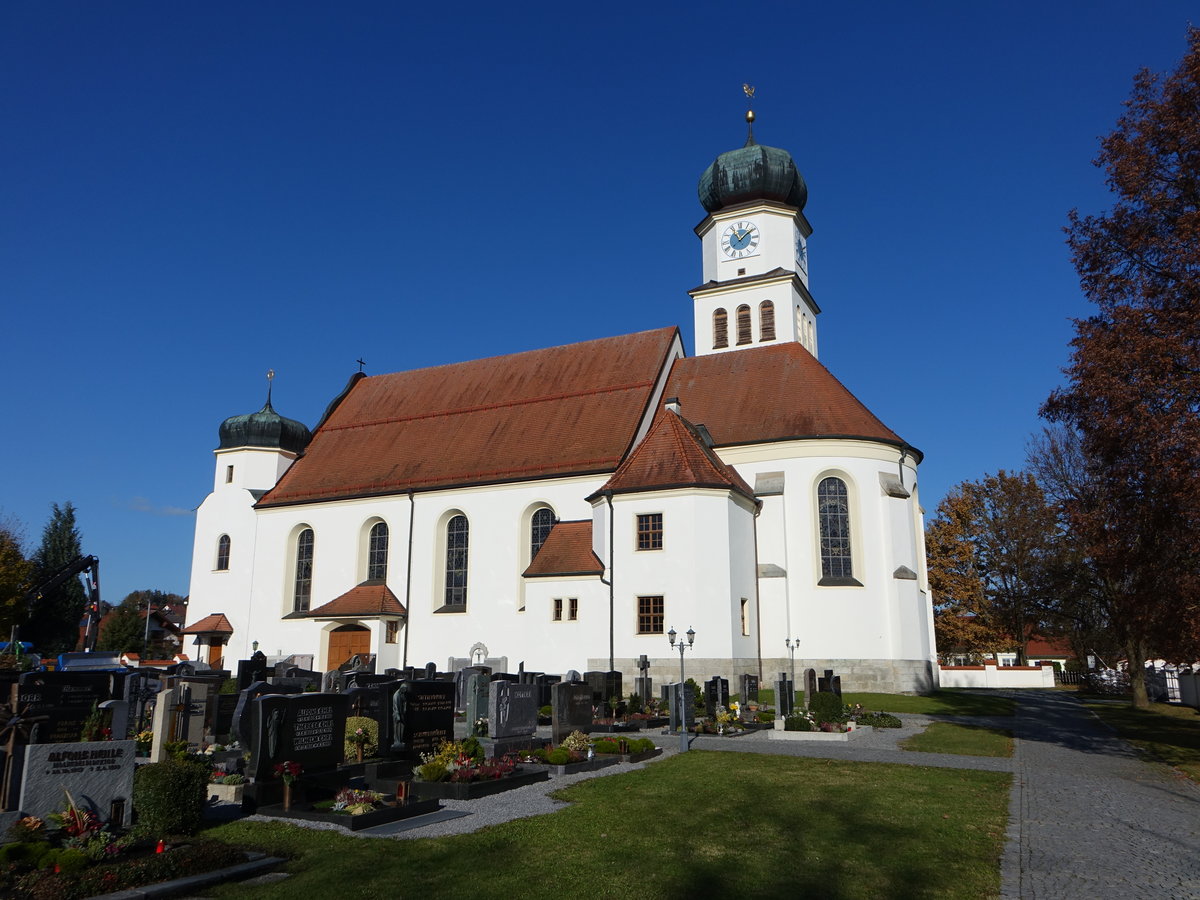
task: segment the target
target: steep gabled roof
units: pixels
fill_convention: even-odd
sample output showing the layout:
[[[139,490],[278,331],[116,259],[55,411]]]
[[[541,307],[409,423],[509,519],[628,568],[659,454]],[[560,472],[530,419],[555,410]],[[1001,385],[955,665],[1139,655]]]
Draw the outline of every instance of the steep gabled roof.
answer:
[[[388,617],[403,617],[407,614],[404,606],[382,580],[363,582],[336,598],[309,612],[308,616],[312,618],[338,618],[347,617],[366,618],[383,616]]]
[[[555,524],[532,562],[523,574],[527,577],[539,577],[577,575],[603,575],[604,565],[592,550],[592,520],[577,521],[560,521]]]
[[[717,447],[801,438],[853,438],[879,441],[907,448],[905,441],[888,428],[799,343],[784,343],[676,360],[664,395],[679,397],[688,420],[705,425]],[[920,460],[920,452],[912,448],[908,448]]]
[[[648,408],[656,381],[668,363],[679,332],[673,327],[636,334],[357,380],[320,426],[304,454],[259,502],[258,507],[578,474],[610,473],[627,453]]]
[[[706,443],[698,431],[678,413],[665,409],[659,412],[645,437],[594,497],[610,490],[615,494],[683,487],[703,487],[733,490],[754,501],[754,491],[733,468],[721,461]]]

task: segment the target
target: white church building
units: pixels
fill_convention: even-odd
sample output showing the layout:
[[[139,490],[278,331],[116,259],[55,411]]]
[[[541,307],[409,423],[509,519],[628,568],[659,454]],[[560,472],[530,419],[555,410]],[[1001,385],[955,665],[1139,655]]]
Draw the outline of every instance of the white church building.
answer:
[[[620,670],[631,679],[643,654],[659,683],[678,678],[679,654],[668,642],[668,630],[696,632],[685,663],[696,679],[752,673],[769,680],[783,670],[835,668],[846,690],[921,691],[936,685],[937,671],[916,472],[922,455],[873,415],[818,360],[817,305],[809,290],[807,188],[788,152],[753,142],[719,156],[700,179],[702,283],[693,289],[696,355],[686,356],[677,327],[376,377],[356,373],[313,430],[266,407],[222,423],[212,491],[197,511],[187,633],[204,660],[230,665],[256,648],[272,654],[312,654],[315,668],[332,669],[356,653],[375,653],[377,670],[434,662],[443,671],[461,659],[505,659],[510,671]]]

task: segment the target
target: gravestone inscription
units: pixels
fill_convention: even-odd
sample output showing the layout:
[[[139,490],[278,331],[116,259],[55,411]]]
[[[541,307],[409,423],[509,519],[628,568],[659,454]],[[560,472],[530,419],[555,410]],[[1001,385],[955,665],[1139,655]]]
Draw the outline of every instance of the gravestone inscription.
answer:
[[[402,683],[393,693],[393,752],[405,759],[416,760],[423,753],[434,753],[442,742],[454,739],[455,686],[451,681],[417,680]]]
[[[71,744],[29,745],[19,748],[23,758],[19,806],[24,814],[41,818],[63,810],[66,800],[65,791],[69,791],[77,804],[93,810],[104,820],[109,820],[115,810],[120,810],[120,826],[129,826],[132,809],[132,788],[135,765],[136,745],[133,740],[79,743]]]
[[[497,739],[516,737],[526,737],[535,733],[537,724],[536,686],[531,684],[519,684],[504,681],[492,683],[488,706],[489,730],[490,736]]]
[[[285,761],[297,762],[307,772],[332,769],[344,759],[345,724],[348,708],[348,698],[344,695],[309,693],[294,695],[267,694],[255,698],[252,703],[253,729],[248,773],[257,780],[273,777],[275,765]]]

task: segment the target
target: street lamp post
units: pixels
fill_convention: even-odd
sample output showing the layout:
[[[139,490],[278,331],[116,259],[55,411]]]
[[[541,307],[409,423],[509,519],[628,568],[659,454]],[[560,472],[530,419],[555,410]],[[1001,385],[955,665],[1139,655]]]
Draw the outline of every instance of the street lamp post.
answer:
[[[678,719],[680,734],[680,752],[686,752],[689,748],[685,721],[686,705],[686,697],[684,665],[684,653],[694,644],[695,632],[690,626],[686,634],[687,639],[686,643],[681,639],[676,643],[677,634],[673,627],[668,631],[668,637],[672,648],[677,647],[680,655],[680,676],[678,694]]]
[[[794,639],[785,639],[785,643],[789,651],[790,661],[791,689],[793,693],[793,706],[794,704],[795,680],[795,652],[799,646],[799,638],[797,637]]]

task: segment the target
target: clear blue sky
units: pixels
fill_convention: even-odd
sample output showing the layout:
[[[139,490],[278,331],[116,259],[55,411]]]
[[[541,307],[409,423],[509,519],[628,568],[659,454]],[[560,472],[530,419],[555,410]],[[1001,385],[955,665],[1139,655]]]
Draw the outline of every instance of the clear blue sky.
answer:
[[[187,592],[194,509],[210,490],[219,422],[262,406],[267,368],[276,370],[275,408],[312,426],[363,358],[373,374],[679,324],[692,348],[689,289],[700,281],[696,178],[715,155],[744,141],[742,82],[757,85],[758,141],[790,150],[809,185],[810,256],[823,362],[892,429],[926,453],[920,484],[928,515],[953,483],[1021,464],[1039,404],[1060,379],[1073,317],[1087,314],[1060,232],[1072,207],[1095,213],[1109,204],[1102,174],[1091,165],[1099,136],[1111,130],[1138,67],[1171,70],[1184,52],[1189,5],[1175,2],[754,4],[445,4],[269,2],[6,2],[0,5],[0,283],[5,423],[0,448],[0,515],[21,520],[34,547],[54,501],[76,504],[86,551],[100,556],[107,600],[141,587]]]

